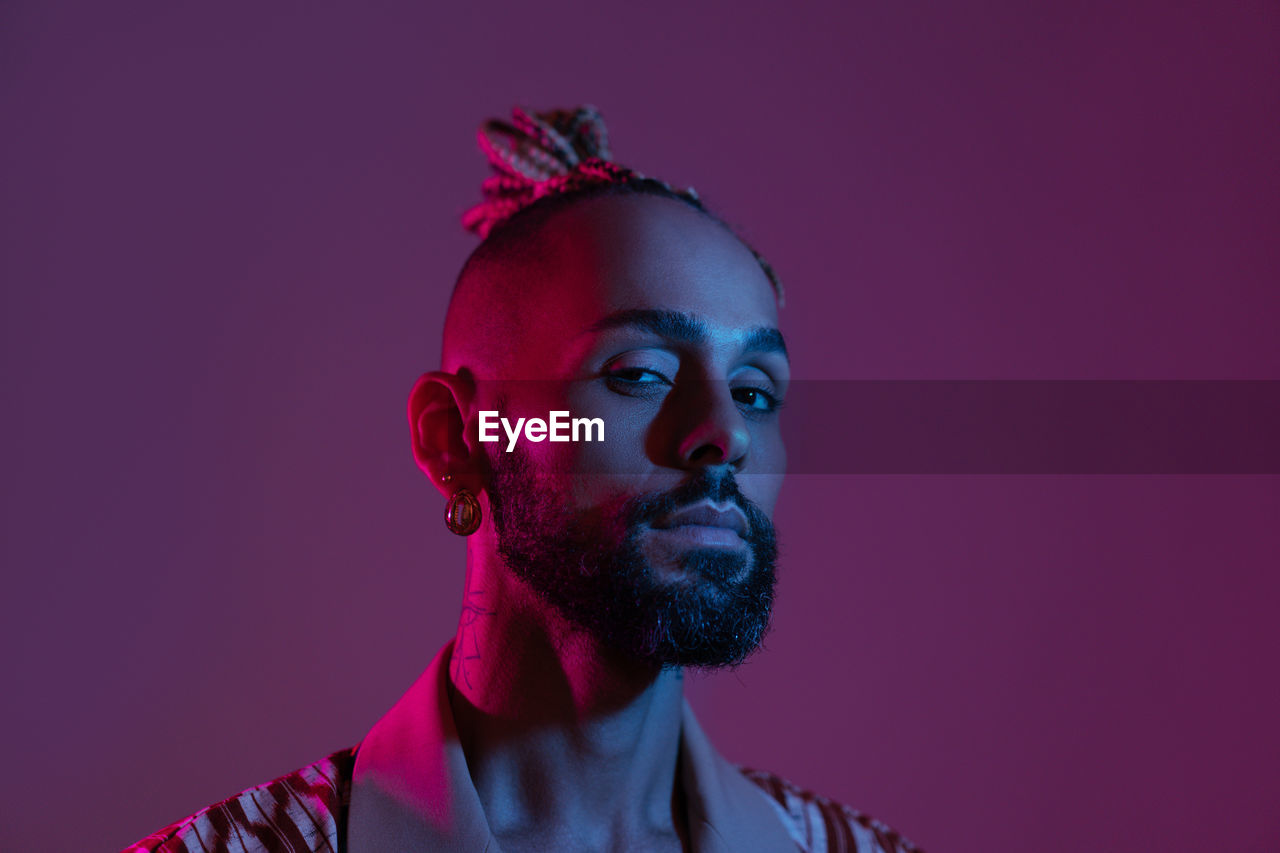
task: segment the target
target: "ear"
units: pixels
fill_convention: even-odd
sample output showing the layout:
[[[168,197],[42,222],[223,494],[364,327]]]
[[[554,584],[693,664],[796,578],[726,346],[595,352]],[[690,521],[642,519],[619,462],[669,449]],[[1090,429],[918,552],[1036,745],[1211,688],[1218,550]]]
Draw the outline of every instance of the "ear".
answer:
[[[407,408],[412,450],[418,466],[431,480],[442,495],[448,497],[460,488],[465,488],[478,495],[487,484],[487,463],[482,453],[472,451],[466,440],[465,423],[474,393],[473,383],[466,377],[442,371],[433,371],[422,375],[415,383],[409,396]],[[442,480],[446,474],[450,478],[447,483]]]

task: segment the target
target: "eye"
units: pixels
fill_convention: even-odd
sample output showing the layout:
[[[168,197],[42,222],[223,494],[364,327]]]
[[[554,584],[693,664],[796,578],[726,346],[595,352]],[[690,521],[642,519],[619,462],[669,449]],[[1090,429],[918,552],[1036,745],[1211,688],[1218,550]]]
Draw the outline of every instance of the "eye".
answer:
[[[674,384],[674,377],[680,369],[680,361],[675,355],[661,349],[644,347],[626,351],[614,356],[602,365],[600,374],[608,388],[613,392],[628,396],[655,399],[663,397]]]
[[[771,413],[777,411],[781,405],[781,401],[766,389],[750,386],[744,386],[732,389],[732,395],[735,401],[745,405],[752,413]]]
[[[608,379],[631,384],[653,384],[658,383],[671,384],[669,379],[658,371],[652,369],[640,367],[622,367],[608,371],[606,375]]]
[[[606,385],[611,391],[626,396],[654,400],[664,397],[673,382],[664,374],[652,368],[636,366],[617,366],[606,370],[603,377]]]

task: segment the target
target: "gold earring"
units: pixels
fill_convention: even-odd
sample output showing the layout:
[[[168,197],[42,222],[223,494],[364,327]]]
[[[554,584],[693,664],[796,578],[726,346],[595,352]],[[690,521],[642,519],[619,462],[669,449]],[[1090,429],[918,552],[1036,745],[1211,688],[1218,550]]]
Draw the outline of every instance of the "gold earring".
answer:
[[[481,521],[481,508],[478,500],[468,489],[460,488],[450,497],[445,510],[445,523],[449,530],[457,535],[468,536],[472,534],[479,528]]]

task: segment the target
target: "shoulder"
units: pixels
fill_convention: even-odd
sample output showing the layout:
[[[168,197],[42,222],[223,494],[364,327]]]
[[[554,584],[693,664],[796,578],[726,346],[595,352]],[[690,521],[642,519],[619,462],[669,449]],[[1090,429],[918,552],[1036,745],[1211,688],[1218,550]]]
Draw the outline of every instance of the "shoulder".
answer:
[[[793,839],[804,853],[824,853],[828,851],[855,853],[924,853],[920,849],[890,827],[850,807],[803,789],[769,772],[740,767],[740,773],[761,789],[772,803]]]
[[[294,853],[338,850],[340,826],[345,822],[355,750],[349,747],[277,779],[245,790],[154,833],[127,848],[124,853],[205,853],[210,850],[231,853],[265,853],[269,851],[290,851]]]

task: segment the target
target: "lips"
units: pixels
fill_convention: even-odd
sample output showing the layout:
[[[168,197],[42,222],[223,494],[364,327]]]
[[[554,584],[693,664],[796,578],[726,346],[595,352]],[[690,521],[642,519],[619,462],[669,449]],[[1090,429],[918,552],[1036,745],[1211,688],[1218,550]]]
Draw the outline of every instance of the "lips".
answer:
[[[708,501],[701,501],[655,520],[650,526],[655,529],[670,529],[687,526],[717,528],[727,529],[746,539],[748,531],[748,524],[745,514],[734,503],[720,509]]]

